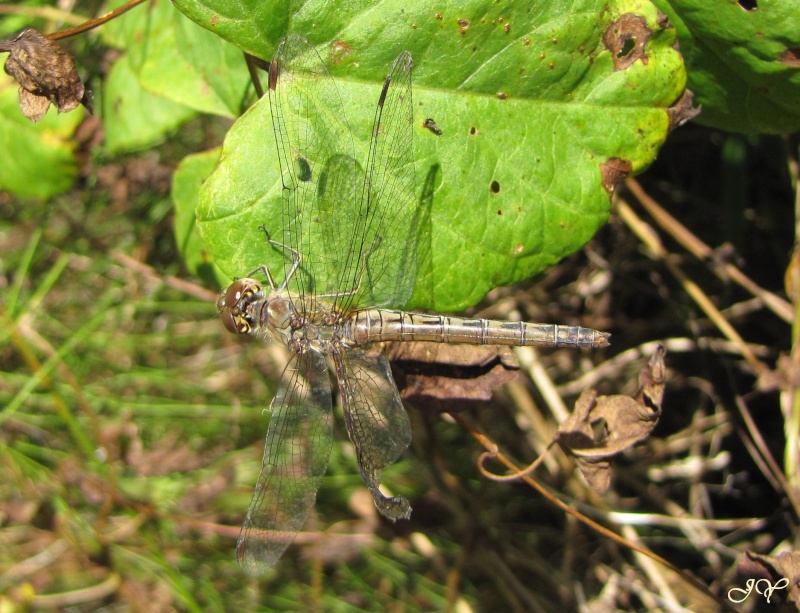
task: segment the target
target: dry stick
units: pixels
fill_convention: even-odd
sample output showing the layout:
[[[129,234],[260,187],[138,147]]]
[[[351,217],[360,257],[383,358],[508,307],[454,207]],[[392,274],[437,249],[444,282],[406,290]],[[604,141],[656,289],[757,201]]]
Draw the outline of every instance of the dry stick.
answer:
[[[244,56],[250,77],[255,89],[258,99],[263,98],[265,92],[264,91],[257,69],[268,70],[269,63],[264,64],[260,59],[245,52]]]
[[[126,268],[137,273],[157,279],[166,286],[184,293],[205,302],[212,302],[216,300],[218,295],[203,288],[192,282],[170,275],[165,275],[160,273],[150,266],[139,261],[116,249],[112,249],[107,253],[114,259]]]
[[[795,488],[791,487],[771,453],[747,406],[738,393],[734,399],[751,438],[741,437],[750,455],[762,473],[772,484],[776,490],[781,489],[793,505],[796,516],[800,518],[800,497]]]
[[[521,475],[522,480],[563,511],[602,535],[633,551],[645,556],[667,567],[693,586],[711,598],[726,611],[736,612],[726,601],[714,594],[700,581],[645,547],[627,540],[616,533],[586,516],[554,496],[537,481],[528,475]],[[514,473],[519,473],[520,469],[502,453],[494,442],[475,428],[463,414],[450,413],[451,417],[465,430],[469,432],[491,455]]]
[[[116,592],[122,584],[122,577],[115,572],[110,572],[102,582],[91,586],[75,590],[52,594],[32,596],[29,602],[30,608],[53,608],[57,609],[74,605],[78,605],[100,600],[104,600]]]
[[[757,462],[756,449],[761,451],[757,454],[767,463],[763,468],[766,476],[773,479],[791,500],[796,514],[800,514],[800,500],[791,486],[796,486],[800,477],[800,470],[797,465],[799,444],[796,433],[800,431],[800,391],[792,386],[787,393],[782,393],[782,407],[784,412],[786,445],[784,456],[785,477],[774,463],[763,440],[744,403],[737,396],[737,405],[754,440],[754,449],[751,453]],[[701,260],[713,258],[713,251],[657,204],[634,179],[629,179],[626,185],[652,217],[683,246]],[[796,363],[800,358],[797,340],[800,331],[795,313],[799,303],[794,296],[794,306],[774,294],[762,289],[733,265],[724,262],[722,270],[731,279],[760,299],[770,310],[793,326],[792,360]],[[799,276],[800,258],[798,250],[800,243],[800,181],[797,163],[790,158],[790,173],[794,179],[796,223],[795,234],[795,252],[787,270],[787,286],[793,285],[800,290],[800,284],[792,276]],[[790,386],[793,378],[787,377]]]
[[[0,14],[16,14],[53,21],[68,22],[79,24],[85,20],[82,17],[51,7],[11,6],[4,4],[0,6]]]
[[[693,338],[681,337],[675,337],[654,341],[649,341],[621,352],[598,365],[574,379],[557,386],[557,390],[561,396],[577,396],[586,388],[596,385],[600,380],[611,379],[623,372],[630,365],[652,355],[658,345],[663,345],[668,354],[688,353],[697,351],[698,349],[741,356],[741,351],[738,345],[722,338],[698,337]],[[772,349],[766,346],[749,344],[749,348],[756,356],[765,357],[772,353]]]
[[[126,4],[98,18],[92,19],[74,27],[59,31],[47,36],[52,40],[58,40],[74,36],[97,27],[123,14],[138,5],[147,0],[130,0]]]
[[[672,262],[667,251],[661,244],[658,238],[649,226],[635,214],[631,207],[620,197],[617,201],[618,213],[623,220],[647,247],[654,258],[662,261],[674,277],[679,281],[686,292],[698,305],[723,334],[740,348],[742,354],[759,377],[768,377],[771,373],[769,367],[758,359],[743,339],[698,285],[686,276],[680,268]]]
[[[633,179],[627,179],[626,186],[644,208],[662,228],[680,244],[699,259],[703,261],[712,261],[716,260],[714,251],[665,210]],[[787,301],[774,294],[760,287],[735,266],[727,262],[720,262],[720,266],[711,268],[724,280],[730,279],[761,300],[763,304],[786,322],[791,323],[794,319],[794,309]]]
[[[789,139],[789,151],[788,160],[789,172],[793,182],[795,194],[795,240],[793,253],[785,274],[785,285],[793,304],[795,317],[792,322],[791,372],[795,372],[800,361],[800,319],[797,315],[800,308],[800,239],[800,147],[792,148],[792,143],[800,145],[799,139]],[[798,465],[800,450],[800,399],[800,387],[796,385],[794,376],[787,376],[788,388],[780,395],[781,406],[784,417],[784,426],[786,442],[784,452],[784,469],[787,480],[794,490],[800,483],[800,469]]]

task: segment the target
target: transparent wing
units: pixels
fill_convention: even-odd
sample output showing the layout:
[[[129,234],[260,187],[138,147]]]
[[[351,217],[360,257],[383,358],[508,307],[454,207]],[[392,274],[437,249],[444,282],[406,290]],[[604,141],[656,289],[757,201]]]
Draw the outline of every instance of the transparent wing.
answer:
[[[345,107],[334,82],[316,51],[300,36],[290,35],[281,42],[270,65],[269,80],[270,105],[283,184],[282,237],[275,237],[276,229],[267,228],[272,237],[301,254],[301,267],[291,280],[290,287],[308,299],[305,308],[314,309],[314,296],[352,289],[338,287],[343,260],[339,255],[350,247],[350,241],[338,244],[336,250],[327,249],[322,238],[323,227],[336,223],[349,226],[352,239],[354,210],[363,175],[355,161],[351,131],[347,123]],[[330,218],[319,207],[319,193],[324,193],[329,184],[343,211],[338,218]],[[291,263],[291,255],[287,252],[285,259],[287,273]],[[332,232],[341,236],[343,231],[338,229]],[[336,162],[342,160],[350,160],[342,165]]]
[[[316,296],[325,295],[337,304],[337,310],[342,313],[352,307],[402,305],[410,296],[415,277],[416,213],[412,143],[411,56],[405,52],[396,60],[381,92],[374,121],[366,170],[355,160],[352,136],[346,120],[347,109],[321,58],[301,36],[291,35],[281,43],[270,66],[270,100],[283,184],[283,243],[301,254],[301,266],[289,287],[310,299],[304,307],[313,309]]]
[[[356,450],[358,466],[364,481],[371,493],[376,506],[383,515],[391,519],[409,518],[411,510],[408,500],[401,497],[385,497],[379,489],[383,469],[398,459],[411,442],[410,424],[391,373],[388,361],[384,355],[379,353],[372,354],[356,348],[343,354],[333,354],[348,434]]]
[[[415,195],[415,180],[413,150],[413,112],[411,75],[413,63],[410,53],[404,51],[395,61],[381,91],[376,109],[365,173],[347,264],[341,271],[340,287],[354,288],[355,292],[335,299],[341,310],[346,311],[351,306],[403,306],[410,298],[416,276],[416,231],[418,207]]]
[[[243,569],[250,575],[260,575],[274,565],[302,527],[310,510],[313,506],[321,480],[326,470],[332,441],[332,407],[330,384],[324,358],[316,352],[309,351],[292,360],[284,371],[278,392],[272,403],[261,472],[237,544],[237,557]]]

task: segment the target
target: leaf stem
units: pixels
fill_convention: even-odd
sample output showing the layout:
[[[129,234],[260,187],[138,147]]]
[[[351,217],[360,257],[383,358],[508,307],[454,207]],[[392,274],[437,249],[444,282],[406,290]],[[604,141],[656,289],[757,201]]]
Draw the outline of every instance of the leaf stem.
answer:
[[[94,18],[76,26],[47,35],[52,40],[58,40],[74,36],[95,28],[108,22],[116,18],[147,0],[130,0],[127,3],[100,17]]]

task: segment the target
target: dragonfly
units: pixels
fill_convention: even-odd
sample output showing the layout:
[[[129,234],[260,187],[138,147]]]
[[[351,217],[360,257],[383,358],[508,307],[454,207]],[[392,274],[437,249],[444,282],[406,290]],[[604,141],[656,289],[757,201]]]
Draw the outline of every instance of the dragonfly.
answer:
[[[229,285],[219,296],[216,306],[226,329],[235,334],[253,335],[285,346],[291,355],[271,405],[261,470],[236,546],[237,559],[245,572],[256,577],[271,568],[294,540],[312,508],[327,466],[333,438],[333,398],[327,363],[332,363],[349,438],[355,449],[358,468],[379,512],[389,520],[408,519],[412,509],[406,497],[385,495],[380,488],[383,471],[403,454],[411,440],[410,422],[380,344],[386,341],[429,341],[443,343],[534,345],[553,347],[602,347],[608,344],[609,334],[583,327],[473,319],[393,310],[409,301],[415,280],[418,207],[415,187],[413,150],[412,57],[406,50],[396,58],[380,90],[364,167],[357,161],[353,136],[347,120],[347,106],[318,52],[301,36],[290,35],[280,43],[268,68],[269,102],[281,175],[281,228],[275,233],[262,226],[267,239],[283,260],[283,277],[277,280],[269,266],[263,265]]]

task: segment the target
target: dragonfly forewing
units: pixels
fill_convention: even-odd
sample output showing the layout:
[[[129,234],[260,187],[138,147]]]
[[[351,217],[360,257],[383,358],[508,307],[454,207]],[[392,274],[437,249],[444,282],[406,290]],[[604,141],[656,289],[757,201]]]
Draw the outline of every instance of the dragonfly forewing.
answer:
[[[412,59],[407,51],[397,58],[385,82],[377,105],[365,169],[356,160],[344,104],[334,81],[316,51],[302,37],[291,35],[280,44],[270,68],[270,99],[283,185],[283,244],[301,254],[302,264],[289,287],[312,301],[319,295],[335,295],[335,309],[341,312],[360,306],[402,306],[410,297],[416,274],[416,207],[413,150],[413,111],[411,83]]]
[[[409,52],[403,52],[395,61],[389,74],[386,78],[376,108],[359,207],[350,243],[350,260],[341,272],[340,287],[357,290],[351,298],[337,299],[337,306],[344,311],[352,306],[404,306],[410,297],[416,276],[416,239],[419,208],[416,201],[413,144],[412,58]]]
[[[383,515],[391,519],[409,518],[411,510],[408,500],[401,497],[386,497],[379,489],[383,469],[398,459],[410,444],[411,432],[408,415],[403,406],[386,357],[382,353],[369,352],[359,349],[351,349],[347,353],[333,353],[336,372],[348,434],[356,450],[358,466],[363,479],[371,493],[376,506]]]
[[[326,471],[332,438],[332,405],[330,384],[324,357],[317,352],[309,351],[292,359],[284,372],[278,392],[272,403],[261,472],[237,544],[237,556],[242,567],[249,574],[258,576],[274,565],[302,527],[314,503],[321,480]]]
[[[269,84],[270,105],[282,180],[282,236],[277,239],[301,255],[302,261],[300,268],[290,280],[290,287],[307,298],[312,306],[315,295],[332,293],[344,289],[337,286],[341,277],[342,260],[340,255],[352,241],[358,191],[363,181],[363,175],[355,161],[354,147],[344,104],[335,83],[317,52],[300,36],[290,35],[280,44],[270,65]],[[326,178],[325,168],[343,158],[353,162],[335,167],[335,190],[342,212],[334,217],[328,217],[320,207],[320,181]],[[339,242],[335,251],[322,248],[327,236],[332,234],[345,242]],[[291,257],[285,258],[285,273],[289,272]]]

